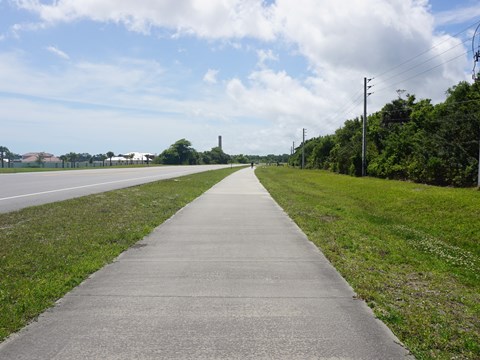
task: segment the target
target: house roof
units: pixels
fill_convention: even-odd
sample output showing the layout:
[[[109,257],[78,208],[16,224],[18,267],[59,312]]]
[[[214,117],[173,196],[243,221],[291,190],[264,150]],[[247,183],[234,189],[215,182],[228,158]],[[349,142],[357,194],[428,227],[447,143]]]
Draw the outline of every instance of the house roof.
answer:
[[[57,157],[52,154],[44,152],[30,152],[32,153],[27,153],[22,155],[22,162],[37,162],[39,155],[43,157],[42,161],[45,162],[60,162],[61,160]]]

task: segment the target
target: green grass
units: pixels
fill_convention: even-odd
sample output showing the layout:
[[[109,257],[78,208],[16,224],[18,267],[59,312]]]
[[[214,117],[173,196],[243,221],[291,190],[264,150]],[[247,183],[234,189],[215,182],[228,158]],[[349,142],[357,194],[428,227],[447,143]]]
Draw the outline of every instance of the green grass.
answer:
[[[240,169],[238,167],[201,173],[124,189],[26,209],[12,213],[0,214],[0,340],[24,326],[89,275],[111,261],[122,252],[141,239],[176,212],[226,176]]]
[[[302,171],[288,168],[264,167],[257,170],[258,177],[275,199],[320,249],[352,286],[360,298],[365,299],[378,318],[384,321],[418,359],[480,359],[480,192],[470,189],[442,188],[409,183],[369,178],[355,178],[322,171]]]

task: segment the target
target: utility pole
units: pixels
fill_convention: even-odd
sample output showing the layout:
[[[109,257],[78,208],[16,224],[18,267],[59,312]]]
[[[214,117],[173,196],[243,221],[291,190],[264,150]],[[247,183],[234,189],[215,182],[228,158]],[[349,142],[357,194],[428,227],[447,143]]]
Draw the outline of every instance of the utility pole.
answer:
[[[362,142],[362,176],[366,176],[366,131],[367,131],[366,127],[367,105],[367,79],[365,76],[364,81],[364,108],[363,121]]]
[[[367,174],[366,168],[367,168],[366,154],[367,148],[367,138],[366,140],[367,134],[367,97],[372,94],[367,92],[371,87],[372,86],[367,86],[367,83],[372,80],[365,77],[364,80],[364,108],[363,119],[362,142],[362,176],[366,176]]]
[[[303,132],[303,136],[302,149],[302,167],[300,168],[304,169],[305,167],[305,138],[306,130],[304,127],[302,131]]]
[[[480,77],[478,75],[476,71],[476,66],[478,61],[480,61],[480,42],[478,38],[477,34],[480,28],[480,24],[479,24],[476,29],[474,35],[472,39],[472,43],[473,61],[474,61],[473,66],[472,75],[473,79],[476,83],[480,81]],[[479,141],[479,151],[478,166],[478,170],[477,187],[479,191],[480,189],[480,139]]]

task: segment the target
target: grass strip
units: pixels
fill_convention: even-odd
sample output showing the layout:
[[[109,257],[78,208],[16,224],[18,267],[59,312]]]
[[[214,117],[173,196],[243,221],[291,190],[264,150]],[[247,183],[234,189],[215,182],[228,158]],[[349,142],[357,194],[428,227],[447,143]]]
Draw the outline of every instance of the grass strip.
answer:
[[[205,172],[133,187],[25,209],[15,212],[0,214],[0,340],[23,327],[71,289],[78,285],[89,275],[110,262],[122,252],[141,239],[183,207],[228,175],[240,169],[237,167]]]
[[[380,320],[384,321],[418,359],[480,359],[480,192],[470,189],[444,188],[370,178],[355,178],[322,171],[302,171],[289,168],[263,167],[256,170],[257,176],[279,204],[321,250],[351,285],[359,297],[366,301]]]

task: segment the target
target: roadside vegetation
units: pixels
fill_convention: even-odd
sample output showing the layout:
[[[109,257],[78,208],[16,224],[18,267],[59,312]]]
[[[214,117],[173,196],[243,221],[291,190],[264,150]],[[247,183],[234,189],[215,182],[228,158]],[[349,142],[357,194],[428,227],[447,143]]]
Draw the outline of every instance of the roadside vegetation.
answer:
[[[70,290],[79,284],[89,275],[113,260],[118,255],[148,234],[176,212],[226,176],[240,169],[236,167],[197,174],[133,187],[25,209],[15,212],[0,214],[0,340],[24,326]]]
[[[0,145],[0,173],[44,171],[54,171],[76,169],[107,168],[112,167],[137,167],[148,166],[153,164],[174,165],[236,164],[261,163],[286,163],[290,156],[286,154],[280,155],[230,155],[225,153],[221,147],[214,147],[209,151],[199,152],[193,148],[191,142],[185,139],[180,139],[156,156],[150,153],[129,153],[116,155],[112,150],[104,154],[95,154],[70,152],[58,157],[52,154],[44,152],[34,153],[29,153],[22,155],[15,153],[5,146]]]
[[[281,167],[263,167],[256,170],[257,176],[279,204],[328,258],[355,290],[358,296],[366,301],[379,319],[383,320],[418,359],[480,359],[480,192],[470,189],[445,188],[371,178],[357,178],[324,171],[300,170]]]
[[[399,97],[387,104],[379,111],[368,116],[367,127],[367,159],[369,176],[410,181],[445,186],[468,187],[477,184],[479,164],[480,108],[480,81],[473,84],[461,82],[447,91],[447,99],[442,103],[433,105],[429,99],[418,100],[411,94],[402,95],[403,91],[399,91]],[[305,142],[305,164],[307,168],[325,169],[334,172],[358,176],[362,174],[362,120],[358,118],[345,121],[344,125],[333,134],[311,139]],[[290,165],[300,166],[302,157],[302,149],[300,145],[289,161]]]

